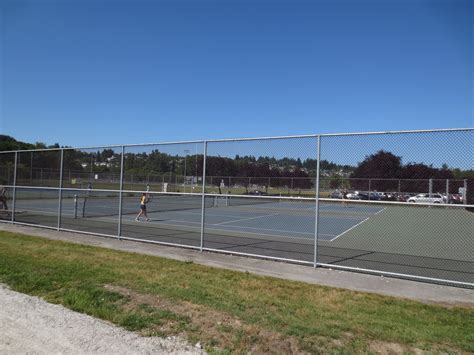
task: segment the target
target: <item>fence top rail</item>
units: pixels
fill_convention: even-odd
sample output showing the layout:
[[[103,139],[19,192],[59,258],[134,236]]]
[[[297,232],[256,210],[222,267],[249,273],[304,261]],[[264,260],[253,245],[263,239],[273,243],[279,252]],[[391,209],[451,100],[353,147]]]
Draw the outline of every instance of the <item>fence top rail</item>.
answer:
[[[100,148],[124,148],[144,146],[181,144],[199,144],[225,142],[245,141],[268,140],[282,139],[301,138],[312,138],[338,136],[352,136],[375,135],[409,134],[422,133],[456,132],[469,131],[473,131],[474,128],[449,128],[435,129],[413,130],[376,131],[370,132],[328,133],[300,135],[276,136],[253,137],[241,138],[213,139],[201,140],[178,141],[162,142],[149,143],[127,144],[103,145],[80,147],[71,147],[49,148],[19,150],[1,151],[0,154],[9,153],[15,153],[49,151],[74,150],[94,150]]]
[[[413,130],[404,130],[382,131],[363,132],[341,133],[329,133],[321,134],[320,137],[329,136],[347,136],[370,135],[380,135],[403,134],[429,133],[451,132],[474,131],[474,127],[468,127],[464,128],[447,128],[435,129]]]

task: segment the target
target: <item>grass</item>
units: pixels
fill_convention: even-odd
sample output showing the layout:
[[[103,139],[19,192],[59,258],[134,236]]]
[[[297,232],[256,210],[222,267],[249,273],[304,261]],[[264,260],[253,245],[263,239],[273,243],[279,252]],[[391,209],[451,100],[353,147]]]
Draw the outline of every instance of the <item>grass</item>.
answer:
[[[110,321],[131,330],[138,331],[145,335],[182,335],[192,342],[202,342],[208,351],[219,353],[237,352],[276,353],[302,352],[317,353],[359,353],[383,351],[395,347],[401,351],[412,352],[418,349],[436,352],[474,352],[474,310],[460,307],[449,308],[377,295],[301,283],[207,267],[191,263],[62,242],[0,231],[0,281],[17,291],[41,297],[50,302],[64,305],[68,308]]]

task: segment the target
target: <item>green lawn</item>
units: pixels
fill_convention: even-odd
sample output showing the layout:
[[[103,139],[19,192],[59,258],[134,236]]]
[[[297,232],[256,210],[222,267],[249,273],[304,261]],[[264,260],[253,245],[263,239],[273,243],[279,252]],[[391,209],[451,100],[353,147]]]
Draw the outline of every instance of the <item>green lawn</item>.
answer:
[[[0,231],[0,281],[15,290],[42,297],[49,302],[61,304],[69,308],[101,318],[146,335],[185,335],[191,342],[199,341],[211,352],[228,352],[285,353],[306,351],[312,353],[354,353],[379,352],[394,348],[411,353],[418,349],[437,352],[474,352],[474,309],[449,308],[377,295],[337,289],[219,269],[154,257],[56,241]]]

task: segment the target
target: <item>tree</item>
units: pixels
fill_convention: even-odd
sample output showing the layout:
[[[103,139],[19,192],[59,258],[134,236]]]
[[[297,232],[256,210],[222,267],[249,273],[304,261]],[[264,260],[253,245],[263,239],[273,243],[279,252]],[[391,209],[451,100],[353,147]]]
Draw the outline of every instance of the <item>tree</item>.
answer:
[[[21,150],[29,149],[33,149],[35,148],[33,144],[26,143],[18,141],[12,137],[10,136],[4,135],[0,135],[0,151]]]
[[[389,181],[379,179],[391,179],[399,177],[402,169],[401,158],[383,150],[377,151],[377,153],[367,156],[364,161],[360,163],[350,176],[351,180],[351,187],[356,190],[364,190],[368,189],[367,179],[377,179],[371,187],[372,190],[387,191],[394,183]]]

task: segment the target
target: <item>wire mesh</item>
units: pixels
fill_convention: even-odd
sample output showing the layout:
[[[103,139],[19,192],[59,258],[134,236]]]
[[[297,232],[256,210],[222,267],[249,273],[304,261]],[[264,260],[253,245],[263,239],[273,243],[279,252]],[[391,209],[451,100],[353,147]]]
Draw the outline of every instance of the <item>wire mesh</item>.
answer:
[[[142,197],[146,198],[146,208],[148,213],[154,213],[174,211],[181,211],[201,209],[201,197],[197,195],[174,193],[138,192],[134,192],[126,191],[122,197],[122,216],[129,215],[136,215],[140,210]],[[119,216],[119,195],[115,193],[109,193],[93,191],[83,193],[78,195],[78,206],[79,216],[83,218],[92,218],[114,216]],[[215,199],[210,198],[206,200],[206,207],[214,207],[216,202]]]
[[[13,194],[13,188],[15,176],[15,153],[5,153],[0,155],[0,220],[10,221],[12,216],[12,209],[13,207],[11,201]]]
[[[53,187],[59,187],[60,174],[61,152],[59,149],[55,150],[41,151],[35,151],[19,152],[17,157],[16,186],[30,186]]]
[[[309,263],[313,261],[315,217],[315,192],[314,179],[316,175],[314,160],[316,153],[316,136],[302,138],[253,140],[243,141],[209,142],[206,160],[206,191],[209,195],[216,194],[216,208],[205,210],[204,238],[204,249],[291,260]]]
[[[200,223],[202,198],[201,194],[203,158],[204,147],[203,143],[181,143],[176,144],[163,144],[125,147],[124,156],[122,215],[122,237],[184,246],[199,247],[200,243]],[[142,197],[146,200],[146,215],[141,215],[138,222],[136,219],[141,209]],[[206,203],[207,207],[212,207],[214,203],[214,198],[207,198]]]
[[[17,222],[41,226],[53,227],[57,227],[58,213],[59,190],[52,188],[19,187],[18,187],[16,187],[15,200],[14,221]]]
[[[460,184],[472,174],[472,131],[403,134],[397,135],[380,135],[330,136],[321,138],[321,161],[328,161],[337,165],[350,167],[340,178],[346,181],[341,195],[334,191],[333,199],[322,202],[320,209],[320,220],[318,240],[318,262],[322,264],[372,270],[438,279],[446,279],[470,283],[474,282],[473,246],[474,214],[450,203],[462,203],[457,198]],[[389,200],[404,202],[390,204]]]
[[[120,188],[121,152],[121,148],[96,147],[98,148],[78,149],[68,149],[64,150],[63,173],[63,187],[68,188],[76,188],[89,190],[98,189],[104,189],[117,190]]]
[[[15,171],[15,152],[0,152],[0,182],[6,198],[0,198],[0,221],[9,222],[22,223],[61,229],[192,248],[355,270],[359,270],[473,287],[474,221],[473,129],[395,133],[330,135],[193,142],[88,148],[18,151]],[[146,212],[136,221],[145,200]],[[320,161],[316,147],[320,136]],[[315,199],[317,182],[319,201]]]
[[[13,185],[14,183],[15,156],[14,152],[11,153],[7,152],[8,153],[4,153],[0,154],[0,185],[4,186],[7,185]]]
[[[119,192],[115,191],[110,191],[104,190],[92,192],[86,189],[62,189],[61,199],[62,203],[61,208],[61,223],[60,227],[64,229],[72,230],[90,233],[95,233],[103,235],[116,236],[117,234],[119,219],[118,220],[119,208]],[[83,217],[86,212],[85,199],[92,195],[100,201],[96,208],[102,213],[87,219]],[[54,209],[54,201],[51,201],[51,208]],[[103,212],[107,210],[107,214]]]

